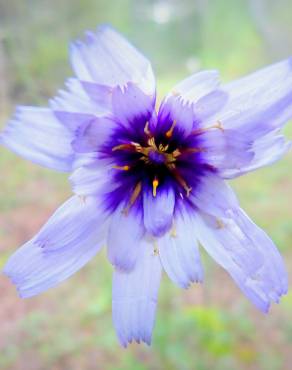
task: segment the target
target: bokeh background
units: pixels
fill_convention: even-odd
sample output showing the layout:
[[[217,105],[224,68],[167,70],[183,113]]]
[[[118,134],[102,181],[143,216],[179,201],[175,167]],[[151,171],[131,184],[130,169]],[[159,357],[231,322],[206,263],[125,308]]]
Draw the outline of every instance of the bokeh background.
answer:
[[[119,346],[111,322],[111,269],[103,253],[68,281],[36,298],[24,300],[18,298],[13,287],[4,276],[0,276],[0,370],[143,370],[147,369],[188,370],[290,370],[292,361],[292,293],[288,294],[279,306],[273,306],[270,315],[260,314],[242,295],[224,271],[218,267],[203,253],[206,275],[203,286],[195,285],[185,291],[175,288],[164,275],[161,285],[157,318],[152,347],[131,345],[126,351]],[[292,54],[292,0],[138,0],[0,0],[0,128],[18,104],[41,105],[61,87],[65,78],[71,75],[68,59],[68,42],[82,34],[83,30],[94,28],[101,23],[110,23],[123,33],[151,59],[158,78],[159,98],[177,81],[202,68],[218,68],[225,82]],[[39,167],[19,158],[5,149],[0,148],[0,267],[17,247],[33,235],[62,201],[69,197],[70,190],[66,176]],[[292,157],[290,153],[278,164],[232,181],[243,206],[258,224],[266,230],[277,244],[284,256],[288,270],[292,277],[292,216],[291,197],[292,177],[291,173]],[[292,136],[291,124],[287,129],[287,137]]]

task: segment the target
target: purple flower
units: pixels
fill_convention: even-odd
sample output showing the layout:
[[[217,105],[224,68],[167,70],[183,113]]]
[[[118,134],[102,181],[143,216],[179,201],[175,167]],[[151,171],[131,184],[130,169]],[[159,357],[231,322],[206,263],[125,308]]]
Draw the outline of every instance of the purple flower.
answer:
[[[49,108],[19,107],[1,136],[1,143],[26,159],[57,171],[72,172],[70,179],[74,195],[57,210],[36,236],[22,246],[7,262],[4,271],[16,286],[21,297],[30,297],[56,285],[80,269],[106,244],[108,259],[114,267],[112,312],[114,325],[121,343],[125,346],[133,340],[150,343],[154,323],[158,292],[162,268],[174,283],[183,288],[203,280],[203,270],[200,259],[199,244],[229,273],[242,291],[260,310],[267,312],[271,302],[278,302],[280,297],[287,292],[287,277],[283,262],[271,239],[253,223],[239,206],[236,196],[225,181],[270,164],[279,159],[291,146],[281,133],[282,126],[292,117],[292,58],[282,61],[234,82],[221,85],[216,71],[199,72],[181,82],[165,97],[156,113],[155,81],[151,66],[146,58],[110,27],[101,27],[96,33],[87,32],[85,40],[73,43],[70,52],[71,63],[76,76],[67,81],[66,88],[50,101]]]

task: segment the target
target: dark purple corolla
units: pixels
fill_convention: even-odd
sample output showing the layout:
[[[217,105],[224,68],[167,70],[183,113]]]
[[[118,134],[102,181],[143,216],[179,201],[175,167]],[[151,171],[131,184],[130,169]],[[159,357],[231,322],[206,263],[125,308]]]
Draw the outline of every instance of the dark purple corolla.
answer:
[[[267,312],[271,302],[278,302],[280,297],[287,292],[287,277],[283,262],[271,239],[253,223],[239,206],[236,196],[225,181],[272,163],[279,159],[291,147],[280,132],[283,126],[292,116],[292,59],[285,60],[229,84],[221,85],[216,71],[206,71],[195,74],[180,83],[165,97],[156,113],[155,81],[151,66],[147,59],[110,27],[102,27],[95,33],[87,33],[85,41],[78,41],[71,46],[70,58],[76,77],[68,80],[66,88],[50,101],[49,108],[20,107],[0,137],[2,144],[29,160],[55,170],[72,173],[70,179],[75,195],[58,209],[35,237],[22,246],[7,262],[4,271],[16,286],[21,297],[30,297],[56,285],[81,268],[106,244],[108,257],[114,267],[112,312],[114,325],[121,343],[125,346],[133,340],[150,343],[154,322],[161,272],[163,268],[171,280],[180,287],[187,288],[191,283],[203,281],[203,272],[199,252],[199,243],[229,273],[246,296],[262,311]]]

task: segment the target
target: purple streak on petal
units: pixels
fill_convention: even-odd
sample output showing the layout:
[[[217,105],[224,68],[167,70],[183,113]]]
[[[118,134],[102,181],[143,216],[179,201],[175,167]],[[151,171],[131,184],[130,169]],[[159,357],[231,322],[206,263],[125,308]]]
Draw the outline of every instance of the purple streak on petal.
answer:
[[[19,155],[39,165],[63,172],[70,172],[74,156],[71,146],[72,136],[71,132],[64,127],[55,117],[52,111],[46,108],[28,107],[18,107],[14,116],[0,136],[0,144],[4,145]]]
[[[133,341],[139,342],[142,341],[150,345],[155,319],[158,292],[161,276],[161,263],[158,255],[154,254],[152,245],[144,240],[138,247],[140,251],[135,269],[130,272],[123,272],[116,269],[113,276],[113,299],[112,306],[113,322],[120,342],[125,347]]]
[[[192,282],[202,282],[203,278],[203,271],[200,259],[198,244],[192,220],[185,208],[182,213],[178,215],[176,215],[173,230],[168,232],[163,236],[157,240],[158,244],[160,258],[164,269],[167,273],[169,277],[174,283],[183,288],[187,288]]]
[[[152,193],[152,189],[144,187],[143,192],[143,200],[144,222],[145,227],[148,232],[154,236],[161,236],[168,230],[169,230],[172,224],[175,202],[175,196],[174,189],[170,186],[161,186],[157,188],[157,194],[155,198]]]
[[[70,53],[72,66],[79,80],[92,82],[112,87],[125,85],[130,81],[138,84],[145,93],[154,94],[155,88],[155,81],[152,69],[148,60],[121,35],[110,27],[105,26],[99,28],[96,33],[88,32],[84,42],[76,42],[71,45]]]
[[[144,228],[141,209],[133,206],[129,211],[125,212],[126,206],[122,204],[112,215],[107,238],[107,253],[109,261],[118,269],[124,271],[131,271],[134,267],[139,253],[140,241],[144,233]]]
[[[229,211],[229,217],[221,218],[219,224],[216,218],[197,214],[196,227],[196,231],[200,242],[217,263],[227,270],[240,288],[253,303],[263,312],[267,312],[272,301],[278,302],[281,295],[285,294],[287,289],[287,279],[282,260],[276,248],[273,243],[265,233],[249,220],[242,210]]]
[[[77,197],[73,197],[60,207],[43,227],[38,235],[25,244],[11,256],[4,268],[4,272],[12,281],[16,286],[20,296],[26,298],[40,293],[58,284],[69,277],[87,263],[101,248],[105,239],[106,231],[106,227],[105,216],[101,213],[96,200],[88,198],[85,202]]]

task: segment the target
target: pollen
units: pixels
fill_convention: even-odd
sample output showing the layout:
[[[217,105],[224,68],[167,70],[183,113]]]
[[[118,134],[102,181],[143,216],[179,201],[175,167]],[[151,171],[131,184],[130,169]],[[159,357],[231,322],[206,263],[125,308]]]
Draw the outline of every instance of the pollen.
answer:
[[[165,134],[165,135],[167,138],[171,138],[173,134],[174,129],[176,125],[176,121],[174,120],[170,128]]]
[[[153,189],[152,194],[153,192],[153,197],[156,197],[157,193],[157,188],[159,184],[159,182],[157,178],[155,177],[152,183]]]

